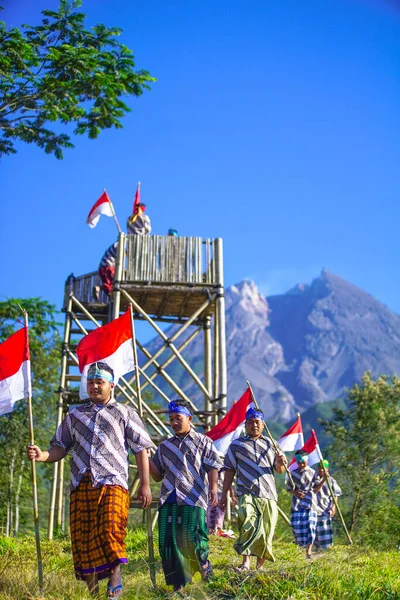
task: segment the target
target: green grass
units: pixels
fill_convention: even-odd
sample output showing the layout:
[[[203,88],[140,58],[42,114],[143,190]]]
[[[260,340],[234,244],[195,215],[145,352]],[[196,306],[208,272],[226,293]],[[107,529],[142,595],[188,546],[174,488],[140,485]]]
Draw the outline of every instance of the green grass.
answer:
[[[247,600],[258,598],[269,600],[361,600],[400,599],[400,554],[396,551],[379,551],[358,546],[337,545],[326,553],[316,554],[312,561],[307,561],[302,551],[282,536],[275,538],[276,563],[267,565],[266,572],[260,573],[253,571],[237,575],[231,567],[240,563],[240,559],[233,550],[233,540],[212,537],[210,557],[214,568],[215,578],[210,584],[203,586],[196,575],[194,584],[186,588],[188,598],[199,599],[226,600],[230,599]],[[83,583],[75,581],[73,573],[69,539],[42,542],[45,584],[42,596],[38,591],[35,546],[33,537],[17,539],[0,538],[0,600],[81,600],[90,598]],[[157,553],[157,591],[152,589],[148,573],[146,532],[140,528],[129,532],[127,541],[130,563],[124,569],[124,600],[148,600],[167,597],[171,590],[165,586],[159,558]],[[101,596],[105,598],[105,582],[101,586]]]

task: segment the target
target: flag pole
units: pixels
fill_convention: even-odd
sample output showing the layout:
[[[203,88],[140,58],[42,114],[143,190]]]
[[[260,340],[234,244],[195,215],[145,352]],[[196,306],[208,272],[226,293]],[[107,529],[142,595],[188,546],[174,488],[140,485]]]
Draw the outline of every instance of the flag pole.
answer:
[[[276,452],[279,453],[281,452],[278,447],[277,443],[276,442],[272,436],[267,424],[265,420],[263,420],[264,426],[266,428],[268,436],[269,436]],[[288,468],[287,464],[284,463],[285,470],[293,489],[295,489],[295,485],[291,474]],[[249,389],[251,393],[252,399],[257,409],[259,409],[259,406],[257,402],[253,391],[251,385],[249,381],[247,381],[247,384]]]
[[[104,191],[107,196],[108,200],[109,201],[113,217],[119,233],[123,232],[122,231],[119,224],[118,220],[116,216],[115,210],[112,202],[105,188],[104,187]]]
[[[43,587],[43,569],[40,538],[38,502],[37,490],[36,467],[36,462],[32,458],[31,463],[32,493],[33,493],[33,508],[35,531],[36,548],[38,567],[38,575],[39,589],[42,593]],[[30,446],[35,445],[34,438],[32,403],[31,381],[30,364],[30,360],[28,365],[28,373],[29,389],[27,402],[28,410],[29,431],[30,439]],[[28,316],[27,311],[23,309],[24,320],[27,331],[27,336],[29,335],[28,324]],[[28,338],[28,346],[29,344],[29,336]]]
[[[139,365],[138,361],[136,340],[133,313],[133,306],[130,302],[129,308],[130,312],[133,353],[136,383],[136,387],[138,407],[138,412],[140,417],[143,418],[143,408],[141,395]],[[149,561],[150,578],[152,582],[154,589],[156,589],[155,556],[154,558],[154,545],[152,523],[151,509],[150,506],[145,509],[148,541]]]
[[[326,480],[333,502],[338,513],[345,533],[350,545],[353,543],[346,525],[338,502],[336,497],[334,494],[331,483],[329,478],[329,474],[323,462],[323,457],[318,443],[317,450],[320,461],[320,465],[322,466]],[[312,432],[315,436],[315,432],[313,429]]]

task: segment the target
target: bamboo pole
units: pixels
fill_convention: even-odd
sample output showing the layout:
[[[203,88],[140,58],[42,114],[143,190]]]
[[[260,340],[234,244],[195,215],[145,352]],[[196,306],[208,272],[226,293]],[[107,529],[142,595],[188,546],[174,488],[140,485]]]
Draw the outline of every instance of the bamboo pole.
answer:
[[[336,497],[334,494],[329,477],[330,477],[328,472],[323,462],[323,457],[318,443],[317,448],[318,455],[326,478],[326,482],[328,486],[332,499],[338,513],[344,530],[347,538],[350,545],[353,543],[349,533]],[[313,429],[312,432],[315,436],[315,432]]]
[[[267,424],[265,420],[263,422],[265,427],[267,431],[267,433],[273,445],[276,452],[279,453],[281,452],[278,447],[277,443],[276,442],[272,436]],[[294,489],[295,489],[295,485],[291,474],[286,463],[284,463],[285,470],[289,480],[293,488]],[[249,381],[247,381],[247,383],[249,390],[250,390],[253,401],[257,409],[259,409],[259,406],[257,402],[253,391],[251,385]]]
[[[149,507],[145,509],[148,540],[149,560],[150,578],[155,589],[156,587],[156,580],[154,554],[154,545],[152,525],[151,508]],[[137,392],[139,415],[141,418],[143,413],[142,407],[139,367],[136,344],[133,314],[133,307],[130,303],[130,310],[132,333],[132,340],[134,364],[136,376]]]
[[[227,372],[226,347],[225,305],[224,286],[223,269],[223,252],[222,239],[218,237],[215,241],[215,258],[217,285],[218,285],[216,296],[216,303],[218,307],[217,317],[219,340],[219,355],[215,359],[220,365],[219,377],[220,381],[219,386],[219,405],[220,415],[225,415],[227,411]]]
[[[121,293],[119,288],[119,284],[122,278],[123,270],[124,267],[125,255],[126,235],[122,232],[119,233],[118,242],[117,255],[114,279],[113,289],[112,304],[110,308],[111,312],[111,319],[109,320],[114,320],[120,316],[120,311]],[[116,287],[116,282],[118,284]]]
[[[121,229],[117,218],[113,204],[111,201],[105,188],[104,187],[104,191],[107,196],[108,199],[110,204],[112,214],[116,225],[119,233],[121,233]]]
[[[205,318],[204,327],[204,382],[207,389],[210,395],[212,394],[212,357],[211,334],[211,329],[210,318],[209,316]],[[204,411],[208,412],[211,411],[212,406],[210,400],[208,396],[204,396]],[[206,416],[205,421],[206,426],[205,431],[207,431],[210,427],[210,416]]]
[[[31,463],[32,493],[33,495],[33,511],[35,530],[35,534],[36,550],[38,566],[38,580],[40,593],[43,589],[43,570],[40,539],[39,518],[37,488],[36,467],[36,462],[32,458]],[[30,446],[35,446],[33,423],[32,401],[31,384],[30,361],[28,361],[28,370],[29,392],[27,401],[29,429],[30,442]],[[24,316],[25,325],[28,333],[28,315],[25,309],[23,312]]]

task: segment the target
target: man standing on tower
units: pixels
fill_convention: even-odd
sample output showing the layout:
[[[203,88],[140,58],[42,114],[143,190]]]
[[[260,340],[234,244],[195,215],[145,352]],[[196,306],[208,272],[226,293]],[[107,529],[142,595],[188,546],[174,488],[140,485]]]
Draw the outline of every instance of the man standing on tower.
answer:
[[[129,506],[128,479],[128,448],[135,455],[140,481],[139,494],[143,508],[147,508],[152,500],[149,482],[149,464],[147,450],[153,445],[139,417],[132,407],[117,402],[113,397],[114,373],[107,363],[99,362],[90,365],[87,376],[87,390],[90,401],[71,410],[62,421],[50,443],[50,449],[44,452],[37,446],[27,447],[28,459],[40,462],[56,462],[64,458],[68,453],[72,454],[71,474],[70,525],[73,558],[76,577],[86,581],[90,592],[95,597],[98,593],[98,580],[108,577],[108,598],[119,598],[122,593],[120,564],[127,563],[125,540]]]

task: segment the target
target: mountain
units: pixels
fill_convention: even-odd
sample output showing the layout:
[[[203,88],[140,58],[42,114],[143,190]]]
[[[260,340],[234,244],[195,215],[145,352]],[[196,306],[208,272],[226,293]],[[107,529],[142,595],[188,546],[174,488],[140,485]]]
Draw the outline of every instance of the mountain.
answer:
[[[374,375],[400,373],[400,317],[370,295],[336,275],[324,270],[310,285],[301,284],[281,295],[263,297],[253,281],[243,281],[226,289],[226,320],[228,383],[228,404],[239,398],[246,385],[246,380],[250,380],[256,396],[267,417],[283,423],[293,418],[297,412],[305,412],[317,403],[333,401],[343,395],[344,389],[359,381],[367,369]],[[183,371],[181,366],[175,361],[167,370],[196,402],[201,404],[202,396],[197,387]],[[201,334],[188,346],[185,355],[196,372],[202,374],[203,341]],[[152,341],[148,347],[153,354],[160,342]],[[163,381],[159,376],[155,382],[165,389]]]

